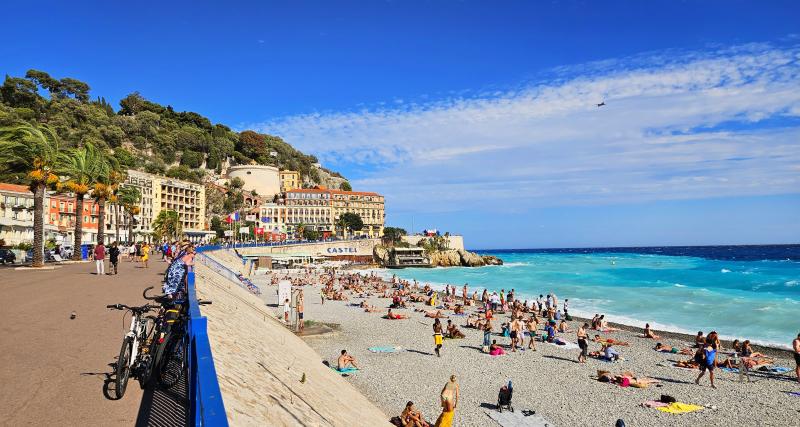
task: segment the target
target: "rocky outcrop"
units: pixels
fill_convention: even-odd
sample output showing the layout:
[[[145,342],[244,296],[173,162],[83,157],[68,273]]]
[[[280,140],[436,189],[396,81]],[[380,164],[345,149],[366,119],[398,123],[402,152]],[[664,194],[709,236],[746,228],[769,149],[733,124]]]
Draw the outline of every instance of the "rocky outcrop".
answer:
[[[449,267],[458,266],[462,266],[462,262],[460,254],[457,250],[446,250],[444,251],[437,251],[430,254],[431,265],[436,266]]]
[[[482,255],[481,257],[486,265],[503,265],[503,261],[499,258],[494,256],[488,255]]]
[[[461,266],[474,267],[484,266],[485,264],[482,258],[478,255],[474,253],[464,250],[458,250],[458,253],[461,259]]]
[[[376,245],[373,249],[373,257],[376,263],[382,266],[386,265],[389,259],[390,255],[388,250],[384,247],[380,245]]]

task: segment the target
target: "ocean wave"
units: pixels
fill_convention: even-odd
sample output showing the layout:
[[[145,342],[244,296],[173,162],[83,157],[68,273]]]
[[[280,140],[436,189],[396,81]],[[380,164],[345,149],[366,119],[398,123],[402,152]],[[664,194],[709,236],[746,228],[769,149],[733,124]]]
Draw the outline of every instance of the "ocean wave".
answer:
[[[684,288],[688,286],[684,285],[683,285],[679,283],[675,283],[674,286],[677,287]]]
[[[527,266],[531,265],[530,263],[522,262],[508,262],[510,263],[505,263],[498,267],[512,267]]]
[[[723,268],[722,270],[721,268],[721,273],[730,273],[731,271],[731,270]]]
[[[796,280],[791,280],[784,283],[786,284],[784,285],[792,287],[795,286],[797,286],[799,283],[800,285],[800,281]]]

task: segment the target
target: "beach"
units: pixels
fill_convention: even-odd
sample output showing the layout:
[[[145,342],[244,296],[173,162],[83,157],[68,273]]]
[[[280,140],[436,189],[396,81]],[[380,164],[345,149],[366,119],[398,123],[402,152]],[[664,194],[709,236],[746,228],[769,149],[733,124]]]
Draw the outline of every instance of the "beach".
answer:
[[[306,319],[340,325],[337,333],[304,339],[323,359],[335,364],[339,351],[345,349],[357,359],[361,370],[344,378],[388,415],[399,415],[407,401],[413,401],[427,420],[433,422],[439,415],[439,392],[451,374],[456,375],[461,389],[461,398],[455,416],[455,426],[497,425],[485,413],[494,410],[499,389],[511,379],[514,387],[513,406],[518,411],[534,411],[556,426],[584,425],[611,426],[621,417],[628,426],[647,425],[764,425],[777,426],[798,425],[800,398],[786,393],[800,391],[793,372],[794,362],[786,350],[772,349],[767,352],[776,358],[775,366],[789,367],[792,372],[782,375],[750,372],[750,382],[740,383],[738,374],[716,370],[716,389],[710,388],[707,374],[699,386],[693,383],[699,371],[672,367],[674,362],[692,358],[688,356],[653,351],[656,340],[641,338],[641,331],[621,330],[617,332],[600,333],[601,337],[630,342],[630,346],[615,346],[625,360],[612,363],[589,358],[586,364],[576,364],[579,351],[537,341],[537,351],[526,350],[495,357],[480,352],[483,335],[481,331],[463,327],[466,317],[452,316],[452,311],[444,311],[467,337],[463,339],[445,340],[440,357],[435,357],[432,333],[433,321],[410,307],[425,307],[422,303],[410,304],[408,309],[394,310],[410,317],[405,320],[382,320],[391,299],[372,296],[366,300],[383,311],[370,314],[349,304],[361,302],[363,298],[350,297],[350,301],[320,301],[320,285],[304,286],[306,297]],[[618,375],[625,371],[659,380],[661,385],[640,389],[596,381],[597,370],[607,370]],[[673,396],[680,402],[704,406],[702,410],[685,414],[671,414],[641,406],[646,400],[658,400],[662,394]],[[680,348],[688,347],[695,337],[671,333],[662,335],[661,343]],[[258,278],[266,304],[276,304],[275,286],[265,285],[267,278]],[[502,345],[509,345],[509,338],[498,335],[499,324],[508,320],[510,314],[500,314],[492,338]],[[557,334],[566,341],[574,343],[578,319],[569,323],[571,332]],[[376,346],[397,346],[399,350],[393,353],[371,353],[368,348]],[[590,342],[590,351],[600,349],[600,344]],[[591,337],[597,331],[588,330]]]

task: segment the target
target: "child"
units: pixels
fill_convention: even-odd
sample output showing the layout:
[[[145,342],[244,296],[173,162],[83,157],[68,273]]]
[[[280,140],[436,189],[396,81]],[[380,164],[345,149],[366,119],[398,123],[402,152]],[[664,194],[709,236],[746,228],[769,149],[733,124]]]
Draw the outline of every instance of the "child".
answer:
[[[284,303],[283,307],[284,313],[284,321],[287,325],[289,323],[289,319],[290,307],[289,299],[287,298]]]

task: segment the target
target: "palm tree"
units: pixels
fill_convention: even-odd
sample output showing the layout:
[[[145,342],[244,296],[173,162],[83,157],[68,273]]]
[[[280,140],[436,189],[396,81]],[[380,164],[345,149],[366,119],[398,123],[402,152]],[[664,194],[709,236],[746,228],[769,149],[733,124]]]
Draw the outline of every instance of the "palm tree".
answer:
[[[60,155],[60,173],[68,176],[69,178],[65,185],[68,190],[75,194],[76,204],[75,238],[73,260],[81,260],[81,253],[80,249],[82,238],[83,216],[83,206],[84,198],[105,168],[106,164],[100,151],[92,143],[87,143],[82,147],[78,147]]]
[[[302,238],[304,234],[306,226],[306,224],[302,222],[300,222],[295,228],[296,233],[298,238]]]
[[[133,216],[138,214],[140,210],[139,204],[141,200],[141,193],[138,187],[132,186],[121,186],[117,192],[117,204],[121,206],[127,216],[128,231],[128,241],[133,243]]]
[[[43,260],[44,240],[43,236],[44,218],[43,213],[46,190],[48,186],[57,185],[59,181],[58,177],[55,173],[58,162],[60,150],[59,139],[53,130],[46,126],[37,127],[28,123],[0,128],[0,162],[9,166],[11,170],[18,169],[27,173],[30,188],[34,196],[34,228],[33,251],[33,267],[40,267],[44,265]]]
[[[106,202],[115,198],[115,194],[118,187],[125,178],[124,171],[120,169],[119,164],[114,157],[109,156],[107,153],[102,153],[106,171],[99,176],[97,182],[94,183],[92,190],[92,196],[95,200],[98,207],[98,227],[97,242],[104,242],[105,234],[105,208]]]
[[[157,240],[161,240],[162,238],[166,238],[171,241],[177,239],[182,233],[182,225],[179,219],[177,212],[172,210],[162,210],[154,220],[153,219],[152,228]]]

